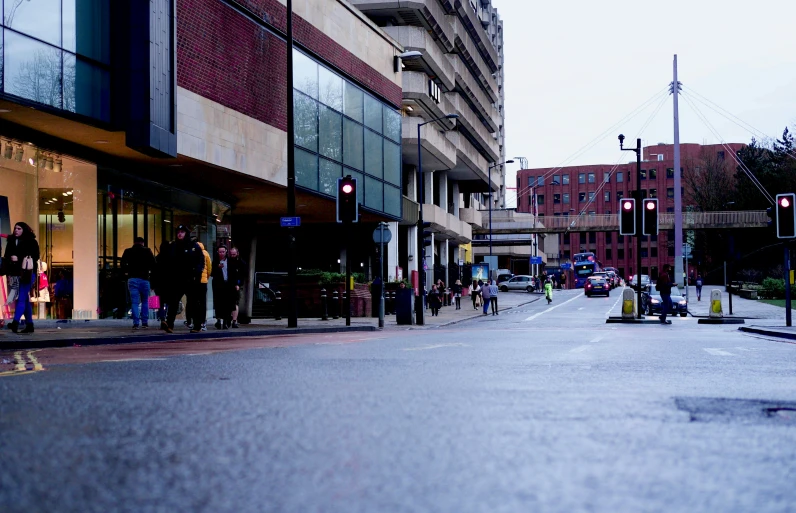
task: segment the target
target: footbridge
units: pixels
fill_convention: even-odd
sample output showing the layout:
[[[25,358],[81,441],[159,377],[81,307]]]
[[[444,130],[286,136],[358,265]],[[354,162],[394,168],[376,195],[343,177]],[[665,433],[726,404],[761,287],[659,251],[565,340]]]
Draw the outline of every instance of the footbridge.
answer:
[[[595,215],[584,214],[576,216],[543,216],[534,221],[517,220],[509,222],[501,221],[492,223],[492,234],[587,232],[604,232],[619,231],[618,215],[614,214],[606,215]],[[769,218],[765,210],[759,211],[723,211],[701,212],[682,212],[683,230],[705,229],[764,228],[768,226]],[[674,229],[674,213],[659,213],[659,226],[661,230]],[[483,227],[474,231],[481,233],[489,233],[489,224],[485,221]]]

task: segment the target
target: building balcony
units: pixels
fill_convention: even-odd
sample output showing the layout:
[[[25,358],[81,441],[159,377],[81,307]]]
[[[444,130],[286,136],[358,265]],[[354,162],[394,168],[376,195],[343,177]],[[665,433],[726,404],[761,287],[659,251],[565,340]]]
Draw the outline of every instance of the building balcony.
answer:
[[[450,240],[459,244],[467,244],[472,238],[472,227],[468,223],[461,220],[440,207],[436,205],[423,203],[423,221],[431,223],[431,229],[435,234],[435,239]]]
[[[434,171],[451,169],[456,165],[457,157],[457,149],[455,143],[449,137],[452,133],[441,132],[439,123],[430,123],[421,128],[420,143],[422,154],[422,166],[424,171]],[[417,130],[418,124],[425,122],[424,118],[412,116],[403,116],[402,121],[402,151],[403,163],[418,166],[418,147]],[[453,123],[449,120],[439,122],[444,124]]]
[[[483,27],[476,13],[472,8],[468,0],[455,0],[454,5],[461,18],[462,23],[467,32],[474,43],[483,59],[491,71],[490,73],[497,71],[499,60],[496,49],[491,43],[488,33]]]
[[[406,196],[402,196],[402,209],[403,215],[402,220],[398,223],[401,225],[410,225],[408,226],[417,225],[419,218],[419,204]]]
[[[454,68],[455,77],[457,89],[462,91],[476,107],[476,114],[489,125],[488,129],[494,132],[498,130],[500,125],[501,117],[500,113],[496,107],[496,102],[486,95],[462,61],[459,55],[451,55],[450,58]]]
[[[500,159],[500,146],[497,140],[473,111],[468,103],[457,93],[446,93],[445,95],[448,99],[459,117],[457,121],[476,141],[480,145],[486,159],[490,161],[495,162]]]
[[[456,19],[454,24],[455,34],[454,44],[457,52],[460,56],[468,65],[472,71],[468,70],[471,74],[475,73],[477,79],[493,101],[497,101],[498,97],[498,88],[496,79],[491,75],[497,71],[497,67],[493,70],[485,61],[470,37],[470,35],[460,20]]]
[[[406,71],[422,71],[431,76],[435,76],[442,84],[445,90],[453,90],[455,86],[455,77],[452,64],[447,56],[436,42],[423,27],[409,26],[384,26],[383,31],[400,43],[406,51],[418,51],[422,53],[422,57],[418,59],[408,59],[403,62]]]
[[[453,35],[452,17],[443,10],[438,0],[351,0],[351,3],[368,16],[374,19],[391,19],[397,21],[399,25],[417,25],[419,21],[424,28],[431,32],[434,38],[438,40],[448,53],[453,51]]]
[[[454,112],[454,108],[447,96],[442,93],[438,104],[429,94],[429,79],[425,72],[416,72],[404,71],[402,78],[403,80],[403,91],[404,105],[409,104],[416,108],[420,109],[426,113],[428,119],[440,118]]]
[[[467,184],[460,184],[461,192],[486,192],[488,188],[488,162],[484,156],[474,147],[468,139],[458,132],[448,132],[446,135],[448,140],[452,142],[456,150],[456,165],[449,172],[449,178],[463,182],[474,182]],[[497,172],[492,172],[492,190],[499,191],[500,179]]]
[[[479,211],[474,208],[459,208],[459,219],[477,228],[481,228],[481,215]]]

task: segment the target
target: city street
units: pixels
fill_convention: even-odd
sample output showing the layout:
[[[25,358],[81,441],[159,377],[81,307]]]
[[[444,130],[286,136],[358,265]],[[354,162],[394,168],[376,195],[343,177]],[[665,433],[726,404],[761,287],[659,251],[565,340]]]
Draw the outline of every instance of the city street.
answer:
[[[431,329],[392,329],[383,331],[48,349],[31,352],[44,370],[0,377],[0,498],[4,511],[410,512],[643,511],[793,511],[796,492],[796,344],[739,332],[736,326],[699,325],[694,317],[672,319],[673,324],[605,324],[606,315],[619,315],[620,291],[607,298],[586,298],[581,291],[556,291],[552,305],[542,299],[501,312]]]

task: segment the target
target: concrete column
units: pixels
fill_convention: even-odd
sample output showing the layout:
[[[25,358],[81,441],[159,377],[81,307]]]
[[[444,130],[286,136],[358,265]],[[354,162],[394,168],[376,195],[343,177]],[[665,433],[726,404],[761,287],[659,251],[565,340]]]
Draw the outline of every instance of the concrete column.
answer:
[[[461,204],[461,195],[459,191],[459,184],[457,180],[452,183],[453,192],[454,210],[453,214],[458,220],[459,216],[459,211]]]
[[[417,201],[417,167],[412,167],[410,172],[406,176],[407,182],[407,197],[413,201]]]
[[[386,275],[389,281],[394,281],[396,278],[396,268],[398,264],[398,222],[392,222],[388,224],[392,235],[392,239],[386,248],[386,257],[387,271]]]
[[[412,271],[417,271],[423,267],[421,267],[420,258],[417,249],[417,239],[418,235],[417,230],[417,226],[410,226],[408,230],[408,239],[407,243],[408,253],[407,253],[410,257],[408,263],[408,269],[404,269],[404,278],[408,280],[411,278]]]
[[[434,172],[430,171],[424,171],[423,175],[424,199],[423,204],[433,204],[434,178]]]
[[[73,298],[73,310],[72,314],[74,319],[96,319],[98,306],[98,274],[97,269],[98,235],[97,223],[98,215],[97,190],[97,171],[95,165],[75,165],[73,172],[74,179],[73,198],[73,218],[74,222],[73,239],[73,281],[74,285]]]
[[[446,287],[450,287],[449,276],[450,276],[448,267],[449,259],[449,253],[448,255],[449,247],[449,240],[441,241],[440,248],[440,264],[446,266],[445,275],[443,278]]]
[[[429,289],[433,279],[434,275],[433,271],[435,262],[435,256],[434,249],[438,241],[436,240],[436,236],[433,232],[430,238],[432,244],[427,247],[426,253],[426,259],[425,261],[428,268],[426,272],[426,289]],[[422,261],[420,265],[421,273],[422,271]]]
[[[443,211],[448,212],[448,174],[445,172],[439,172],[439,205]]]

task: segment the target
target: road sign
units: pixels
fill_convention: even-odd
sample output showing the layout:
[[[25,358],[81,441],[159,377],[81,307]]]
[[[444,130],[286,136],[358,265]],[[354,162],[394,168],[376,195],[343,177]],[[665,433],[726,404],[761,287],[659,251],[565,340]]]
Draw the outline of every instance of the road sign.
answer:
[[[301,225],[301,221],[300,217],[280,217],[280,227],[298,227]]]
[[[391,240],[392,237],[391,232],[387,226],[383,227],[384,228],[378,227],[373,231],[373,241],[377,244],[382,244],[380,243],[388,244]],[[381,239],[382,235],[382,229],[383,233],[384,240]]]
[[[560,267],[564,270],[568,270],[572,268],[572,264],[568,262],[563,262]]]
[[[692,248],[690,244],[684,244],[683,247],[683,256],[688,257],[691,255]]]
[[[464,260],[460,259],[458,261],[458,265],[461,266],[465,265],[464,264]]]
[[[530,263],[533,265],[539,265],[543,263],[543,260],[541,256],[534,256],[530,257]]]

